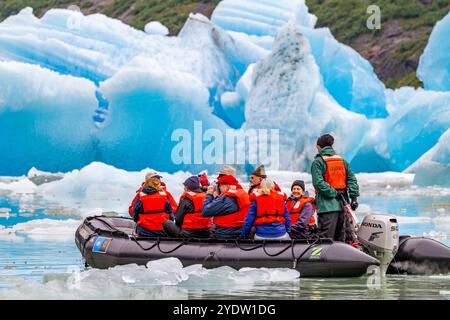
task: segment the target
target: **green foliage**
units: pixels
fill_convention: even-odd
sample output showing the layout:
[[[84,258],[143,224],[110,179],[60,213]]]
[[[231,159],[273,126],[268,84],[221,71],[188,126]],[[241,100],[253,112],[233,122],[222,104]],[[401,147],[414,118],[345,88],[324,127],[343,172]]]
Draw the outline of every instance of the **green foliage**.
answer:
[[[392,65],[400,66],[406,62],[413,61],[417,62],[425,47],[432,29],[437,22],[450,12],[450,0],[434,0],[430,1],[406,0],[306,0],[308,7],[318,18],[318,27],[329,27],[336,39],[351,46],[357,43],[358,37],[369,35],[369,39],[366,43],[366,48],[370,48],[376,45],[389,48],[389,53],[382,58],[375,57],[371,61],[373,65],[388,63]],[[387,76],[379,75],[388,87],[395,88],[405,84],[417,86],[421,85],[414,72],[401,76],[404,72],[399,66],[399,70],[392,70],[392,74]],[[381,13],[381,30],[369,30],[365,24],[370,15],[366,11],[369,5],[376,5],[380,7]],[[395,36],[397,40],[407,33],[409,38],[392,46],[392,39],[384,34],[384,30],[390,26],[394,26],[398,29]]]

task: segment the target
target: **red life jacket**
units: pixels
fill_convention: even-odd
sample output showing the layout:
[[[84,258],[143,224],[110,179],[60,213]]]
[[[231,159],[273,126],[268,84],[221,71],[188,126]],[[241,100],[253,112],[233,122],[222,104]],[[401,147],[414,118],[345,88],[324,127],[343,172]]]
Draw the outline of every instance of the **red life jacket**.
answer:
[[[162,185],[163,190],[165,191],[168,197],[169,201],[170,204],[174,213],[177,211],[178,205],[175,200],[171,193],[167,191],[167,187],[166,187],[165,183],[161,183]]]
[[[194,207],[194,211],[186,213],[183,220],[182,229],[211,229],[211,218],[203,217],[201,213],[204,201],[206,197],[206,193],[203,192],[199,193],[189,191],[184,193],[180,198],[180,202],[185,197],[189,199],[193,202]]]
[[[255,222],[255,225],[269,224],[275,222],[285,224],[284,212],[286,196],[283,192],[279,192],[272,190],[270,194],[268,195],[259,194],[255,197],[257,205],[257,210]]]
[[[170,218],[169,214],[165,212],[165,205],[168,198],[167,194],[163,191],[162,191],[151,194],[146,194],[142,192],[138,194],[143,206],[143,213],[139,213],[138,225],[148,230],[157,231],[162,231],[163,229],[162,223],[166,220],[169,220]]]
[[[324,180],[332,187],[337,190],[342,189],[347,189],[346,180],[346,172],[344,160],[340,155],[329,156],[321,155],[326,164],[326,171],[324,176]]]
[[[143,187],[141,186],[136,193],[136,194],[133,199],[129,207],[129,210],[128,211],[130,216],[132,217],[133,210],[135,203],[139,196],[140,191],[141,192]]]
[[[286,203],[287,208],[291,218],[291,223],[294,224],[297,222],[300,216],[301,212],[303,208],[306,203],[312,203],[314,213],[316,210],[315,199],[312,197],[304,197],[306,198],[301,198],[297,200],[287,200]],[[312,215],[309,222],[309,225],[313,225],[315,224],[315,220],[314,215]]]
[[[226,228],[231,227],[242,227],[244,221],[248,211],[250,204],[249,196],[247,192],[245,192],[242,188],[231,189],[227,192],[219,196],[227,196],[236,198],[239,210],[233,213],[226,215],[213,217],[214,224],[218,227],[222,227]]]
[[[258,191],[261,187],[259,184],[258,186],[254,187],[249,191],[250,201],[254,201],[256,200],[256,196],[259,194]],[[278,184],[274,182],[274,187],[275,191],[279,192],[283,192],[282,191]]]

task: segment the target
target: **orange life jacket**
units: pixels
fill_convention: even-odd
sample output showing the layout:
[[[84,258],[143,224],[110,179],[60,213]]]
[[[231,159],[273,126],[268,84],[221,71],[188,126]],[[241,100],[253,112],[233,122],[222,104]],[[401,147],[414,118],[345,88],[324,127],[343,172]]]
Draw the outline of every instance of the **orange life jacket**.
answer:
[[[337,190],[342,189],[347,189],[346,180],[346,172],[344,160],[340,155],[328,156],[322,155],[323,160],[325,161],[326,167],[326,171],[324,176],[324,180],[332,187]]]
[[[165,184],[163,184],[162,187],[163,189],[166,193],[168,197],[169,202],[172,208],[172,211],[175,213],[177,211],[178,205],[175,200],[171,193],[168,190],[167,192],[167,188]]]
[[[128,211],[130,216],[132,216],[133,210],[135,203],[139,196],[139,194],[142,190],[142,187],[140,187],[133,199],[129,207],[129,210]]]
[[[194,211],[186,213],[183,220],[182,229],[211,229],[211,218],[205,217],[202,216],[201,212],[205,198],[206,198],[206,193],[203,192],[199,193],[189,191],[184,193],[180,198],[180,202],[184,198],[190,199],[193,203],[194,207]]]
[[[233,213],[227,215],[217,216],[213,217],[214,224],[218,227],[222,227],[226,228],[231,227],[242,227],[250,205],[249,194],[241,188],[231,189],[227,192],[219,196],[225,196],[234,197],[237,201],[238,206],[239,210]]]
[[[255,197],[257,205],[257,210],[255,222],[255,225],[269,224],[275,222],[285,224],[284,212],[286,196],[283,192],[279,192],[272,190],[270,194],[268,195],[259,194]]]
[[[260,187],[262,186],[258,185],[250,189],[249,192],[250,201],[255,201],[256,197],[258,194],[258,190],[262,188]],[[282,191],[278,184],[274,182],[274,187],[275,191],[280,192]]]
[[[162,223],[166,220],[169,220],[170,218],[169,214],[165,212],[165,205],[168,198],[167,194],[163,191],[162,191],[151,194],[146,194],[142,192],[139,193],[139,198],[142,203],[143,207],[143,213],[139,213],[138,225],[148,230],[157,231],[162,231],[163,229]]]
[[[315,199],[312,197],[304,197],[306,198],[301,198],[297,200],[287,200],[286,203],[287,208],[289,213],[290,213],[291,223],[294,224],[297,222],[300,216],[301,212],[303,208],[306,203],[312,203],[314,213],[316,210]],[[315,224],[315,220],[314,215],[312,215],[309,222],[309,225],[313,225]]]

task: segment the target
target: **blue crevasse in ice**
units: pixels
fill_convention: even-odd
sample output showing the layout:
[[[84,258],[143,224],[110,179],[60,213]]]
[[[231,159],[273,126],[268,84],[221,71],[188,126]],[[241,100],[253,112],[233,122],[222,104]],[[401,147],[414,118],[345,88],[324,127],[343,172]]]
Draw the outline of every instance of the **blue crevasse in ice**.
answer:
[[[423,81],[425,88],[429,90],[442,91],[450,91],[450,12],[442,20],[437,22],[430,36],[429,41],[425,49],[423,54],[420,58],[417,74],[419,78]]]

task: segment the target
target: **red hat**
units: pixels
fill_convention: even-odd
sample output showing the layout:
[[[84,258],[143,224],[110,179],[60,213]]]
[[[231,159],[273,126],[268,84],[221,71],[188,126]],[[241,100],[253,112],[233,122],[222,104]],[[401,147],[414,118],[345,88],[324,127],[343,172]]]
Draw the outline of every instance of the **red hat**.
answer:
[[[217,180],[217,184],[219,185],[222,184],[227,185],[231,185],[238,186],[239,183],[238,182],[234,176],[230,175],[223,175]]]
[[[206,187],[209,186],[209,183],[207,175],[204,171],[203,173],[202,173],[198,175],[200,183],[202,187]]]

